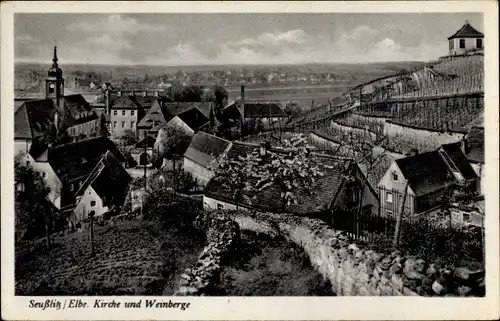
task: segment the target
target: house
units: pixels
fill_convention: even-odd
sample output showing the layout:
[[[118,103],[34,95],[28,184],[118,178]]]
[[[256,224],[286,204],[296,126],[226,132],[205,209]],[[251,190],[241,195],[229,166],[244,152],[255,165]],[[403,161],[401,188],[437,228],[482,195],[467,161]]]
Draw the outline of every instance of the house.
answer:
[[[398,159],[393,162],[378,184],[380,205],[380,212],[381,216],[395,217],[402,205],[406,188],[407,189],[404,204],[405,215],[421,214],[432,210],[442,205],[442,198],[448,190],[455,188],[462,184],[475,187],[478,178],[460,148],[460,143],[442,145],[438,150]]]
[[[80,188],[94,169],[96,165],[101,159],[106,152],[111,151],[123,166],[125,162],[125,158],[117,148],[115,144],[107,138],[102,137],[91,138],[52,147],[46,150],[47,161],[61,182],[60,193],[60,204],[61,208],[70,206],[74,206],[76,201],[75,194]],[[37,163],[42,161],[39,156]]]
[[[449,46],[449,55],[461,55],[471,51],[482,51],[484,45],[483,40],[485,35],[471,26],[468,21],[465,21],[465,24],[454,34],[448,38]]]
[[[484,194],[485,189],[484,170],[484,127],[472,127],[469,131],[464,141],[465,145],[464,148],[464,152],[470,164],[479,178],[479,183],[478,190],[480,194]]]
[[[224,108],[222,113],[225,119],[236,119],[240,121],[242,125],[251,122],[259,122],[265,126],[270,126],[277,122],[284,121],[288,117],[284,110],[283,102],[277,101],[255,100],[249,100],[245,99],[244,86],[241,86],[241,95],[240,99],[235,100],[234,103],[228,105]]]
[[[146,137],[146,133],[155,137],[157,136],[158,132],[156,129],[158,126],[162,126],[166,123],[161,106],[162,102],[161,100],[157,99],[152,104],[146,115],[140,120],[137,126],[137,134],[140,139]]]
[[[101,135],[102,131],[102,126],[100,118],[83,96],[79,94],[71,95],[64,95],[64,82],[63,73],[58,64],[57,51],[55,46],[52,68],[49,69],[46,81],[45,99],[15,101],[14,126],[14,130],[15,150],[16,154],[22,151],[29,152],[30,147],[34,141],[42,139],[52,128],[56,128],[59,132],[64,131],[70,136],[76,139]]]
[[[154,146],[156,139],[152,136],[147,136],[135,144],[134,149],[131,150],[131,155],[134,160],[138,165],[142,166],[146,165],[150,165],[153,156],[153,152]]]
[[[191,142],[183,156],[183,165],[184,171],[191,173],[199,185],[205,185],[213,177],[214,173],[212,167],[216,164],[216,159],[228,151],[231,146],[231,142],[219,137],[203,132],[197,132],[194,136]]]
[[[194,131],[201,130],[203,126],[207,126],[210,121],[210,116],[213,111],[213,103],[199,102],[166,102],[162,100],[157,100],[152,106],[148,113],[140,122],[138,126],[139,137],[144,137],[146,132],[155,137],[158,135],[160,129],[162,128],[175,117],[180,118],[175,121],[177,122],[182,121],[183,123]]]
[[[246,208],[278,213],[286,212],[292,214],[321,218],[327,222],[332,222],[336,213],[342,215],[358,206],[361,194],[360,182],[363,176],[358,166],[350,159],[315,153],[311,153],[311,162],[321,165],[322,176],[317,177],[314,189],[306,188],[300,188],[294,193],[298,203],[283,207],[280,188],[273,184],[256,194],[256,199],[251,202],[241,199],[238,206]],[[219,183],[212,179],[204,189],[204,207],[208,209],[227,209],[232,210],[237,208],[237,204],[231,196],[231,192]],[[227,153],[228,158],[234,159],[245,156],[250,153],[257,152],[265,155],[268,151],[284,154],[285,150],[271,149],[266,144],[258,145],[238,142],[234,142]],[[367,185],[363,193],[362,206],[364,212],[372,212],[372,206],[378,203],[377,194]],[[348,170],[355,174],[356,179],[351,181],[345,177]],[[251,184],[257,182],[257,178],[251,180]]]
[[[140,105],[133,96],[121,96],[116,99],[110,108],[110,113],[109,117],[110,121],[110,130],[112,137],[119,139],[124,136],[127,132],[131,132],[137,135],[136,128],[139,121],[144,117],[145,113]]]
[[[100,159],[79,189],[75,192],[76,200],[76,205],[72,215],[68,218],[74,227],[79,222],[84,221],[90,215],[100,216],[107,212],[120,209],[123,204],[124,204],[131,178],[120,162],[111,151],[107,151]]]

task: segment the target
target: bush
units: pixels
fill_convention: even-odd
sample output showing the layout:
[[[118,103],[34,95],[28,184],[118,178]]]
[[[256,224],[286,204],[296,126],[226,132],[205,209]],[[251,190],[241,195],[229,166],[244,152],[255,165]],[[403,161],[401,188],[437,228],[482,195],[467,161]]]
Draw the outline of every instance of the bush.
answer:
[[[478,231],[471,227],[463,226],[439,226],[435,218],[424,217],[403,221],[401,229],[400,244],[399,250],[408,255],[420,257],[430,263],[434,263],[444,266],[456,267],[465,266],[471,269],[475,269],[484,268],[484,262],[481,235]],[[381,234],[370,234],[369,239],[369,246],[376,251],[388,253],[392,248],[392,237]]]

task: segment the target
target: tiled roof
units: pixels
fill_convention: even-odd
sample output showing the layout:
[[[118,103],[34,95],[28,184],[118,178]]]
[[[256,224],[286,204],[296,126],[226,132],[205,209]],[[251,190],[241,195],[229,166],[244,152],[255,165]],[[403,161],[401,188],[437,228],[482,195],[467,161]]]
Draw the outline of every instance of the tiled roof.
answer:
[[[462,151],[460,147],[461,142],[449,144],[443,145],[442,144],[442,148],[453,162],[458,169],[462,175],[466,180],[476,179],[477,177],[473,169],[465,156]]]
[[[416,195],[417,196],[421,196],[440,189],[447,185],[455,184],[455,180],[452,175],[439,152],[437,150],[432,152],[423,153],[408,157],[399,159],[396,160],[396,163],[402,172],[404,177],[409,181],[409,185]]]
[[[201,127],[209,122],[209,118],[206,117],[199,109],[195,108],[194,108],[181,113],[177,115],[182,121],[194,131],[197,131]]]
[[[136,101],[142,108],[147,109],[151,108],[153,104],[157,99],[158,101],[158,97],[152,96],[135,96],[133,97]]]
[[[165,117],[167,121],[179,114],[194,108],[197,108],[201,112],[208,118],[210,109],[213,103],[207,102],[170,102],[168,103],[163,103],[163,109]]]
[[[231,142],[216,136],[202,132],[197,132],[194,136],[189,146],[183,156],[205,167],[209,167],[215,159],[224,153],[229,146],[230,146]]]
[[[57,108],[52,99],[44,99],[40,100],[33,100],[25,101],[15,112],[14,122],[15,138],[32,138],[44,135],[49,127],[53,124]],[[90,121],[98,118],[97,114],[84,98],[80,94],[64,96],[63,101],[63,113],[61,113],[61,118],[62,126],[66,127]]]
[[[472,127],[468,134],[467,141],[467,157],[469,161],[477,163],[484,163],[484,128],[478,127]]]
[[[280,117],[287,117],[286,113],[285,113],[278,102],[270,102],[248,101],[244,101],[244,118],[257,118]]]
[[[101,157],[108,151],[112,151],[115,156],[122,162],[125,161],[124,157],[117,148],[114,143],[105,137],[100,137],[92,138],[57,146],[48,150],[48,159],[50,164],[62,182],[70,182],[73,180],[90,174]]]
[[[148,111],[146,115],[141,119],[137,125],[138,128],[150,128],[159,124],[164,124],[166,123],[164,114],[163,113],[159,104],[154,104]]]
[[[485,35],[474,28],[467,22],[462,26],[462,28],[458,30],[455,34],[449,37],[448,40],[456,38],[481,38]]]
[[[129,96],[122,96],[116,98],[111,106],[111,109],[138,109],[141,107],[138,103],[133,97]]]
[[[131,178],[120,162],[111,151],[107,151],[100,159],[89,176],[76,194],[79,195],[85,191],[89,185],[91,186],[103,201],[103,205],[110,207],[123,205]]]
[[[37,100],[27,101],[19,107],[15,113],[14,122],[15,120],[14,127],[15,138],[32,138],[44,135],[49,127],[53,124],[55,114],[57,110],[52,100],[50,99],[44,99],[42,100]]]
[[[325,155],[313,155],[311,161],[324,165],[330,165],[322,167],[323,176],[318,177],[314,187],[306,189],[302,188],[297,190],[294,194],[299,204],[287,206],[283,211],[281,199],[281,191],[278,186],[274,185],[270,186],[257,194],[256,199],[249,203],[246,201],[241,201],[242,205],[272,212],[285,212],[302,215],[320,212],[327,209],[335,199],[344,181],[344,171],[351,162],[349,159],[343,159]],[[231,197],[231,192],[212,179],[206,187],[204,192],[207,197],[234,203]],[[233,158],[240,156],[244,157],[248,154],[258,150],[259,146],[257,145],[234,142],[228,153],[228,157]],[[257,183],[254,179],[252,183]],[[312,195],[308,192],[312,190]]]

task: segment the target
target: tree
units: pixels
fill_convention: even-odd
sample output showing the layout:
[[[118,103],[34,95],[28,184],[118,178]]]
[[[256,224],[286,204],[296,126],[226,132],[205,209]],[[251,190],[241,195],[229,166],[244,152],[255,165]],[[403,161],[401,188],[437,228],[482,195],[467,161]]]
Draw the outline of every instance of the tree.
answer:
[[[21,160],[22,155],[15,158],[15,169],[14,173],[15,183],[15,188],[18,192],[16,196],[16,201],[19,205],[18,212],[19,217],[17,219],[22,227],[26,229],[27,240],[32,239],[45,233],[47,248],[51,247],[50,235],[52,231],[54,216],[52,205],[47,197],[50,191],[42,177],[34,171],[32,167],[24,164]]]
[[[125,145],[126,146],[133,145],[137,143],[138,142],[136,133],[132,130],[129,129],[125,131],[122,137],[122,140]]]
[[[290,117],[295,117],[301,114],[302,110],[300,106],[297,102],[291,102],[287,104],[284,110],[286,114]]]
[[[252,178],[252,174],[247,166],[247,162],[252,155],[246,155],[246,157],[239,157],[236,159],[232,159],[223,154],[217,161],[212,168],[214,172],[214,180],[222,186],[230,191],[232,199],[234,200],[237,210],[240,203],[243,199],[250,201],[249,194],[251,194],[253,190],[253,186],[251,185],[250,180]]]
[[[176,178],[176,166],[175,161],[178,156],[183,154],[189,145],[192,137],[187,133],[178,127],[172,126],[166,126],[160,130],[156,141],[154,145],[154,149],[156,152],[158,161],[164,158],[173,160],[173,165],[174,181]]]

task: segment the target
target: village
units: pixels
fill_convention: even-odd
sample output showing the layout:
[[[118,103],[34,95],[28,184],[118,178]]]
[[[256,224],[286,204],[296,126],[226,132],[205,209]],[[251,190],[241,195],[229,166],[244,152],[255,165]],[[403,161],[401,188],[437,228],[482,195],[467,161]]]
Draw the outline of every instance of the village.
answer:
[[[258,81],[253,73],[247,81],[234,78],[230,72],[224,75],[225,84],[204,84],[203,76],[174,90],[162,82],[154,88],[126,86],[115,88],[110,78],[84,84],[97,94],[88,100],[88,92],[67,94],[63,59],[59,60],[57,46],[53,48],[52,66],[46,73],[44,98],[17,97],[14,102],[16,246],[32,253],[38,246],[59,251],[55,245],[66,238],[77,237],[82,247],[66,253],[72,259],[56,269],[48,283],[82,276],[94,263],[69,271],[81,263],[77,253],[110,261],[112,256],[135,251],[130,249],[104,251],[107,241],[120,248],[121,241],[102,239],[106,230],[120,231],[119,225],[131,219],[134,230],[122,244],[153,242],[138,231],[141,219],[155,217],[154,225],[179,224],[179,232],[187,238],[191,227],[181,230],[188,219],[211,231],[193,242],[193,254],[179,254],[183,249],[177,244],[170,254],[172,262],[161,261],[159,269],[183,262],[170,279],[156,275],[153,280],[161,290],[145,290],[141,293],[167,293],[165,282],[170,282],[169,295],[230,295],[229,286],[211,285],[211,276],[223,271],[223,254],[230,252],[239,235],[252,239],[244,230],[283,237],[306,251],[314,268],[327,279],[334,280],[340,273],[323,266],[337,262],[352,261],[354,265],[343,269],[346,275],[355,270],[352,283],[333,281],[321,287],[334,288],[335,295],[439,295],[481,296],[484,291],[484,97],[483,34],[466,21],[447,41],[450,50],[419,69],[373,79],[303,110],[285,96],[276,100],[248,98],[246,90]],[[39,272],[22,272],[34,275],[15,292],[45,294],[76,291],[77,283],[66,290],[34,282]],[[286,83],[295,81],[297,76],[282,73],[265,80]],[[324,254],[324,234],[335,240],[335,254]],[[228,81],[239,85],[239,97],[233,98],[227,90]],[[317,80],[312,76],[302,82],[327,83],[333,78],[326,73]],[[297,240],[301,227],[311,240]],[[130,282],[123,294],[136,294]],[[367,275],[363,285],[357,286],[359,275]],[[150,259],[141,259],[142,264],[153,264]],[[104,293],[89,287],[90,293]]]

